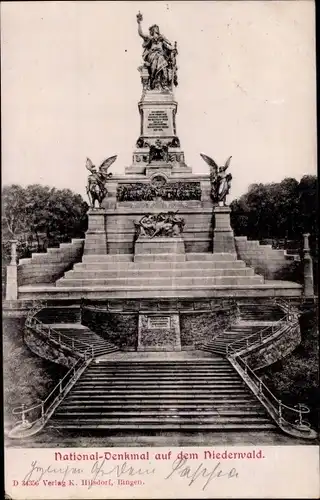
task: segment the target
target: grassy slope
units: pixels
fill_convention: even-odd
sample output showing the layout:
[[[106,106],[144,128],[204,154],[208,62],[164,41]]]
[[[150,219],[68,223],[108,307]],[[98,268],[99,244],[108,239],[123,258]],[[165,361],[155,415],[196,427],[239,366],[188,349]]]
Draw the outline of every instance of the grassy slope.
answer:
[[[11,319],[7,318],[3,320],[3,366],[4,388],[4,413],[6,425],[12,425],[14,422],[12,414],[12,409],[23,404],[30,405],[46,397],[50,391],[56,384],[59,379],[66,373],[66,368],[54,363],[44,360],[32,353],[24,343],[23,338],[24,319]]]
[[[320,402],[319,377],[319,341],[317,312],[314,310],[303,313],[300,320],[300,324],[302,339],[301,344],[288,356],[263,371],[263,380],[270,389],[274,391],[278,398],[283,400],[284,403],[293,406],[298,403],[304,403],[309,407],[311,411],[309,420],[314,428],[319,428]]]

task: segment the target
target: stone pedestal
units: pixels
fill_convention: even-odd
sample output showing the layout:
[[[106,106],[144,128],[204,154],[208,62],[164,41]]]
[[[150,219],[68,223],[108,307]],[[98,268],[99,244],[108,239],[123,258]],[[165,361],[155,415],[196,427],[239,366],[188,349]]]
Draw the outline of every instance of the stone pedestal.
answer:
[[[88,229],[85,236],[84,253],[85,255],[94,254],[107,254],[107,243],[106,220],[106,213],[105,209],[90,209],[88,212]]]
[[[155,314],[151,313],[145,314],[139,314],[138,336],[138,342],[137,351],[179,351],[181,350],[179,314],[167,313],[163,313]]]
[[[155,255],[160,253],[171,254],[176,254],[185,255],[185,248],[184,241],[182,237],[157,237],[153,238],[147,237],[139,237],[136,241],[134,250],[135,256],[143,254],[150,254]]]
[[[10,263],[7,267],[6,272],[6,301],[13,300],[17,300],[18,296],[18,286],[17,263],[17,254],[16,249],[17,241],[12,239],[11,244],[11,259]]]
[[[226,206],[216,206],[214,209],[214,214],[215,224],[213,240],[213,253],[236,253],[234,237],[234,234],[230,224],[230,215],[231,211],[230,207]]]
[[[309,239],[310,234],[303,234],[304,239],[303,258],[303,265],[304,277],[303,290],[303,294],[305,298],[313,298],[314,296],[313,268],[312,258],[310,254]]]

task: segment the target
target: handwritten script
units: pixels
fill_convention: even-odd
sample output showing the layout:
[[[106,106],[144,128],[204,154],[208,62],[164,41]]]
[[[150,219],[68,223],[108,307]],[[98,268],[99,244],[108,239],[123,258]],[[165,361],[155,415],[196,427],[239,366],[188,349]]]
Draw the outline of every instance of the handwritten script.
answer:
[[[51,465],[47,467],[42,467],[36,460],[31,462],[31,467],[30,469],[22,481],[27,482],[32,480],[36,481],[40,481],[44,479],[49,476],[56,475],[63,481],[65,481],[69,475],[80,474],[84,473],[83,469],[78,468],[74,467],[68,467],[70,466],[56,468]]]
[[[36,460],[31,462],[30,469],[23,479],[24,482],[45,480],[50,477],[64,481],[71,476],[85,475],[88,480],[88,490],[98,481],[108,476],[117,479],[124,477],[131,477],[151,476],[156,473],[156,469],[153,467],[146,468],[134,467],[127,462],[108,467],[107,462],[104,458],[94,462],[89,472],[85,471],[81,468],[67,466],[57,468],[51,465],[44,467],[39,464]],[[228,470],[222,470],[221,462],[217,462],[214,466],[205,467],[203,462],[191,465],[186,458],[178,458],[170,464],[171,468],[170,472],[163,478],[167,480],[173,477],[180,477],[186,479],[188,486],[197,483],[204,491],[213,479],[234,479],[238,478],[238,473],[234,467]]]
[[[177,476],[188,479],[188,485],[190,486],[198,480],[204,479],[202,490],[205,490],[206,488],[213,479],[217,479],[221,478],[230,479],[238,478],[238,473],[235,468],[231,468],[231,469],[227,471],[223,471],[221,467],[221,463],[219,462],[212,468],[207,468],[202,463],[193,467],[187,464],[187,459],[181,458],[183,459],[176,459],[173,463],[171,472],[164,479],[168,479],[174,476]]]

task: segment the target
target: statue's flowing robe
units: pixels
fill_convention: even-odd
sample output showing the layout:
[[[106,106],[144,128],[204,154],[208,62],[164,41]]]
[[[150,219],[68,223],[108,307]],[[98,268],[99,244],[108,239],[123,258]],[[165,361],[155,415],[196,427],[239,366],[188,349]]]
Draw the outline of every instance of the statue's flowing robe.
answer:
[[[170,56],[170,51],[172,50],[172,46],[168,40],[161,36],[156,42],[150,37],[146,38],[143,44],[144,49],[143,55],[143,59],[145,60],[149,67],[152,78],[154,81],[158,76],[158,75],[168,67],[168,60]]]

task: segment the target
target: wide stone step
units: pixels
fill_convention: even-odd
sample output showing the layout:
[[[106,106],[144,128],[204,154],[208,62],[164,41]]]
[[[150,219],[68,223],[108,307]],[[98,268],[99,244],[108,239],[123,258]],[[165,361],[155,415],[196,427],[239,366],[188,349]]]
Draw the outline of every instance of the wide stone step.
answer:
[[[213,372],[206,370],[202,370],[192,371],[192,373],[188,370],[183,370],[177,371],[173,369],[169,369],[163,370],[150,370],[150,376],[152,375],[160,377],[164,375],[173,377],[174,376],[178,377],[187,376],[205,376],[210,377],[217,376],[215,377],[221,376],[222,379],[226,373],[222,371],[220,372]],[[130,371],[120,370],[119,371],[115,370],[111,371],[103,371],[103,374],[106,375],[117,377],[121,375],[128,376],[141,375],[145,375],[147,378],[149,375],[145,373],[145,370],[134,370]]]
[[[144,388],[143,391],[141,387],[131,388],[129,394],[127,388],[107,387],[104,386],[100,388],[82,388],[76,385],[72,391],[73,395],[87,396],[100,398],[103,396],[113,396],[118,397],[122,394],[127,398],[128,398],[142,394],[144,398],[153,397],[166,397],[171,395],[174,396],[184,396],[187,398],[196,398],[200,395],[203,397],[215,396],[216,395],[245,394],[248,389],[242,386],[236,387],[226,385],[209,389],[204,387],[200,388],[178,388],[174,389],[157,387],[158,388]]]
[[[187,359],[183,362],[178,361],[171,361],[170,363],[156,359],[145,362],[140,362],[137,360],[133,360],[129,362],[123,362],[122,359],[114,361],[101,360],[89,366],[88,370],[109,370],[107,369],[116,370],[120,369],[129,371],[142,370],[166,369],[175,370],[181,369],[190,371],[195,370],[202,369],[232,369],[232,366],[229,362],[217,357],[205,358],[209,361],[196,363],[193,361]]]
[[[146,262],[169,261],[173,263],[176,262],[182,262],[186,261],[185,254],[181,254],[175,253],[177,254],[167,253],[160,253],[156,254],[152,253],[146,253],[142,254],[138,254],[134,256],[134,261],[135,263]]]
[[[186,256],[186,260],[193,261],[202,261],[209,260],[207,261],[224,260],[228,260],[230,261],[237,260],[237,258],[236,254],[226,253],[214,253],[204,252],[198,253],[190,252],[185,254]]]
[[[134,376],[130,374],[130,381],[128,381],[128,376],[124,375],[108,376],[103,375],[91,376],[82,375],[80,380],[83,382],[103,382],[108,383],[116,379],[117,383],[123,382],[126,383],[141,382],[142,384],[146,381],[147,382],[154,380],[166,381],[171,382],[173,377],[170,375],[160,376],[162,375],[156,375]],[[208,376],[192,376],[192,382],[197,383],[205,382],[213,380],[222,380],[222,376],[218,374]],[[239,376],[236,374],[231,374],[229,375],[223,375],[223,380],[226,381],[239,380]],[[183,383],[186,382],[190,382],[190,376],[186,375],[179,378],[179,382]]]
[[[246,423],[251,424],[267,424],[270,422],[269,418],[261,416],[245,417],[247,416],[213,416],[193,417],[190,423],[190,418],[175,416],[152,416],[130,417],[126,417],[125,415],[122,417],[117,417],[117,419],[113,419],[109,417],[101,416],[101,418],[89,418],[89,416],[77,419],[78,424],[82,421],[97,425],[105,424],[129,424],[130,422],[135,423],[161,424],[163,422],[168,422],[193,425],[197,423],[202,423],[213,424],[221,426],[235,424],[239,424],[243,427]]]
[[[81,399],[78,403],[74,402],[63,402],[59,407],[58,411],[76,412],[83,411],[94,412],[121,413],[136,412],[138,413],[151,411],[156,412],[162,411],[169,412],[193,412],[203,411],[207,412],[216,411],[220,413],[225,413],[230,411],[248,413],[255,411],[265,412],[262,406],[253,401],[243,400],[226,400],[221,401],[217,401],[213,404],[200,403],[194,402],[183,402],[179,401],[174,403],[161,401],[161,405],[157,402],[139,403],[140,404],[129,402],[104,404],[96,401],[85,405]]]
[[[134,381],[128,382],[120,382],[116,380],[113,382],[109,381],[108,383],[96,381],[84,381],[80,379],[77,384],[75,390],[85,390],[92,389],[96,391],[100,389],[104,391],[115,390],[123,391],[124,390],[128,390],[132,391],[139,390],[143,391],[156,390],[158,387],[161,391],[179,389],[188,391],[193,389],[206,390],[219,390],[225,388],[243,388],[243,383],[240,379],[231,381],[219,380],[203,382],[188,381],[184,382],[176,381],[177,380],[167,381],[149,382],[147,381],[135,383]]]
[[[56,429],[73,430],[92,431],[125,431],[136,432],[140,434],[145,431],[197,431],[201,432],[206,431],[218,431],[220,430],[233,432],[234,431],[242,431],[246,432],[249,430],[256,431],[275,430],[276,426],[270,423],[264,424],[247,424],[249,423],[234,425],[236,424],[215,424],[195,423],[191,424],[171,423],[170,424],[162,422],[158,424],[138,424],[134,423],[128,424],[123,424],[117,423],[113,425],[111,423],[94,425],[85,421],[77,421],[77,423],[72,423],[66,424],[65,420],[59,421],[50,420],[49,427],[52,427]]]
[[[83,263],[84,262],[100,262],[98,263],[107,262],[132,262],[133,258],[133,254],[96,254],[92,255],[84,254],[82,258]]]
[[[130,288],[145,287],[152,285],[153,288],[162,287],[173,287],[214,286],[237,286],[261,284],[264,282],[263,277],[256,275],[255,276],[241,277],[236,276],[208,277],[186,278],[178,277],[176,278],[173,276],[165,278],[161,278],[155,277],[151,279],[141,278],[134,278],[102,279],[97,278],[93,279],[74,279],[62,278],[56,282],[56,287],[84,287],[88,286],[99,287],[107,287],[111,288],[124,287],[126,286]]]
[[[110,280],[119,279],[132,279],[141,278],[152,279],[156,276],[163,278],[169,277],[176,278],[200,278],[202,273],[199,268],[181,269],[174,268],[166,269],[157,269],[113,270],[90,270],[86,269],[82,270],[72,270],[65,273],[64,278],[71,279],[106,279]],[[237,276],[253,276],[255,271],[251,268],[240,268],[213,268],[205,270],[206,277]]]
[[[220,260],[214,261],[201,261],[203,262],[195,261],[173,262],[166,260],[168,261],[148,262],[143,261],[138,263],[130,262],[92,262],[76,263],[73,268],[74,271],[82,271],[86,270],[95,271],[95,270],[100,271],[133,271],[155,270],[182,269],[180,270],[199,269],[236,269],[245,268],[246,266],[244,262],[240,260],[233,261],[229,260],[225,261]]]
[[[238,418],[250,419],[261,418],[265,420],[269,420],[264,410],[249,410],[245,411],[239,410],[217,410],[213,409],[205,411],[203,409],[193,410],[175,410],[161,410],[161,418],[175,418],[192,419],[195,417],[198,419],[216,418],[217,415],[224,418],[229,417],[230,419],[235,417]],[[120,420],[127,417],[127,421],[134,419],[141,420],[145,418],[159,418],[159,415],[154,410],[130,411],[120,412],[122,411],[95,411],[75,410],[71,411],[70,408],[64,410],[60,408],[55,414],[55,418],[63,418],[67,420],[71,420],[79,418],[97,419],[97,417]]]
[[[247,394],[210,397],[205,397],[191,398],[184,396],[175,397],[171,395],[165,398],[148,397],[146,399],[142,396],[138,397],[134,396],[127,399],[124,395],[120,395],[118,399],[114,396],[103,396],[100,398],[95,398],[76,396],[69,394],[62,404],[66,406],[74,406],[83,408],[87,407],[98,408],[102,407],[113,408],[117,408],[121,407],[128,408],[162,408],[207,407],[212,408],[242,406],[250,407],[257,404],[257,400],[249,393]]]

